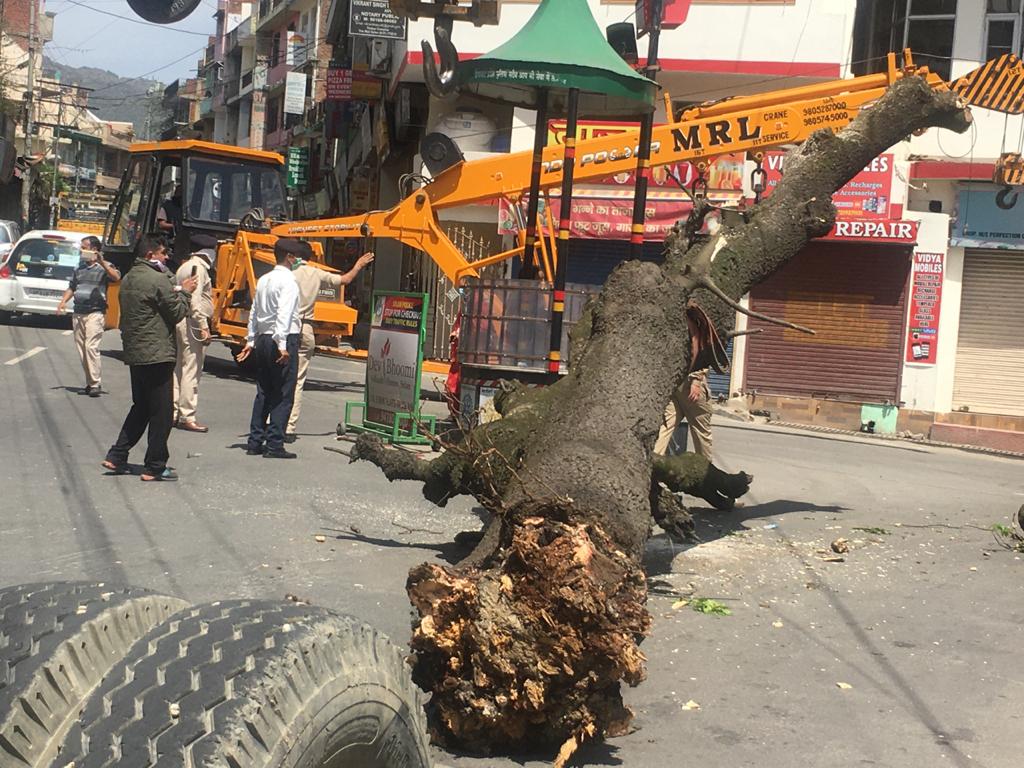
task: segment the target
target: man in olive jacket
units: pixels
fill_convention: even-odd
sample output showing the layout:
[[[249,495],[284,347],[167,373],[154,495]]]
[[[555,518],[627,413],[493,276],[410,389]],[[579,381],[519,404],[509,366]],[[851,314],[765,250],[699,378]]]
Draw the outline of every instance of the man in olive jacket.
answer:
[[[176,360],[176,325],[189,313],[191,292],[196,288],[196,278],[187,278],[178,287],[166,266],[168,254],[162,238],[144,235],[139,241],[136,261],[122,281],[119,295],[121,331],[125,363],[130,366],[132,405],[115,444],[108,451],[103,467],[117,474],[127,472],[129,451],[140,439],[148,427],[148,442],[142,481],[176,480],[178,476],[166,465],[169,456],[167,444],[172,425],[173,403],[173,377]]]

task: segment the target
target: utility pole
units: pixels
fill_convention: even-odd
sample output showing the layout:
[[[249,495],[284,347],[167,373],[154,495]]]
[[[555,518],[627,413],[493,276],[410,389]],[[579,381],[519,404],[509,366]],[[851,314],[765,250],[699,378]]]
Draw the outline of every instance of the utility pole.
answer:
[[[29,0],[28,59],[27,82],[27,90],[24,96],[26,113],[23,157],[27,158],[31,155],[33,122],[34,96],[36,7],[39,0]],[[26,170],[22,178],[22,193],[21,208],[24,219],[26,230],[30,227],[30,204],[32,169],[27,165]]]
[[[58,109],[57,124],[53,129],[53,140],[52,144],[53,152],[53,171],[51,184],[50,197],[52,210],[51,215],[52,226],[56,228],[58,222],[59,202],[57,192],[59,161],[58,153],[59,145],[59,137],[63,121],[63,92],[58,82]]]

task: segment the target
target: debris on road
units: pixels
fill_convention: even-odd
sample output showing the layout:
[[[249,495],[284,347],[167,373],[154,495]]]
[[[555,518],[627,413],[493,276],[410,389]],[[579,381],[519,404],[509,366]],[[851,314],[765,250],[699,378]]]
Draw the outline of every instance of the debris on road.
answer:
[[[849,541],[844,538],[838,538],[831,543],[830,547],[833,552],[840,554],[848,553],[850,549]]]
[[[853,688],[851,684],[844,682],[837,682],[836,685],[839,689],[844,690],[849,690]]]
[[[695,701],[691,699],[682,705],[682,710],[687,711],[697,711],[701,709],[700,704]]]
[[[326,540],[326,536],[322,535],[323,534],[319,534],[314,537],[316,542],[319,543],[324,543]]]

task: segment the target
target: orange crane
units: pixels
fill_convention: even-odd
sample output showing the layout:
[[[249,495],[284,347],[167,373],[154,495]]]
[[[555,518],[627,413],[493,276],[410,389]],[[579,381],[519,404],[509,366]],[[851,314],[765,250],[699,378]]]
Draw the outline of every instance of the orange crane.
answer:
[[[812,132],[823,129],[838,130],[850,123],[861,110],[876,100],[897,80],[912,75],[922,76],[933,89],[954,91],[968,104],[1012,114],[1024,113],[1024,69],[1019,58],[1009,53],[949,84],[925,67],[914,67],[911,51],[906,50],[902,67],[890,52],[886,72],[726,100],[686,109],[671,122],[653,128],[650,166],[695,162],[699,169],[720,155],[745,151],[757,163],[766,149],[803,142]],[[522,253],[522,246],[473,263],[467,261],[438,225],[437,210],[500,199],[518,200],[530,186],[531,152],[522,152],[457,163],[390,209],[353,216],[279,224],[272,229],[272,235],[314,238],[376,237],[394,239],[428,254],[452,282],[478,276],[477,269]],[[639,131],[635,130],[577,142],[575,180],[582,182],[634,171]],[[548,190],[561,184],[561,147],[545,148],[540,189]]]

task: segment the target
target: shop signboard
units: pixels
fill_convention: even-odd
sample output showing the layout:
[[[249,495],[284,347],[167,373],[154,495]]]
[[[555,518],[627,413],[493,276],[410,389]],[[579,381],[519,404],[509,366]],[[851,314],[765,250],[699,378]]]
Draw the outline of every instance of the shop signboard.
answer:
[[[907,329],[906,355],[905,359],[907,363],[935,365],[937,356],[938,332],[942,287],[944,272],[944,257],[943,253],[915,252],[913,258],[913,269],[910,296],[910,311]]]
[[[833,195],[833,202],[839,219],[855,219],[880,220],[892,218],[891,202],[894,165],[894,156],[889,152],[875,158],[849,182]],[[785,153],[778,151],[765,152],[764,164],[766,187],[763,197],[770,195],[781,180],[783,172]]]
[[[330,67],[327,72],[326,81],[326,100],[331,101],[348,101],[352,100],[352,86],[353,72],[351,69],[336,67]]]
[[[305,147],[289,147],[286,162],[286,185],[291,188],[296,188],[304,186],[307,182],[309,159],[309,150]]]
[[[367,355],[365,417],[361,428],[392,435],[397,440],[403,435],[414,441],[419,431],[419,410],[420,376],[428,303],[428,294],[375,291],[373,297],[373,307]],[[346,407],[346,424],[351,425],[350,408]]]
[[[376,101],[380,99],[382,94],[382,83],[380,79],[366,73],[350,69],[333,67],[328,69],[326,84],[326,100],[331,101]]]
[[[1018,213],[1019,209],[1007,210],[999,208],[995,197],[1002,188],[995,185],[971,185],[961,188],[958,198],[958,206],[950,243],[955,246],[975,248],[1004,249],[1024,249],[1024,218]]]
[[[305,103],[307,80],[307,74],[298,72],[288,72],[286,76],[284,98],[284,110],[285,114],[291,114],[302,115],[305,111]]]
[[[350,8],[349,34],[352,36],[406,41],[406,20],[395,15],[391,10],[388,0],[351,0]]]

